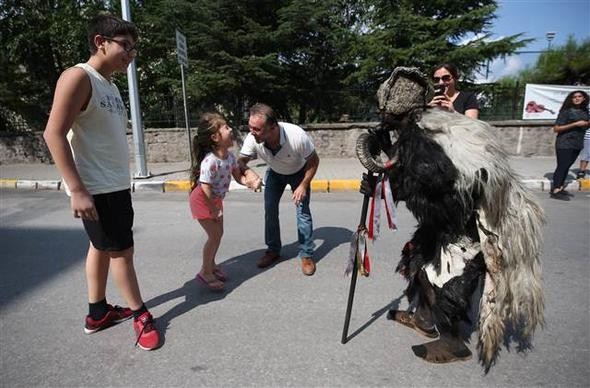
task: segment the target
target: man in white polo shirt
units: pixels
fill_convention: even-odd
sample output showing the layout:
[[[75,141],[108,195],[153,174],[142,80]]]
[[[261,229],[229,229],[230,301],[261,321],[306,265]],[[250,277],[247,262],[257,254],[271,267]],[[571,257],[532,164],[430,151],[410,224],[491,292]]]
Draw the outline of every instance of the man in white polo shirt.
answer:
[[[292,199],[296,207],[299,249],[299,256],[302,261],[302,270],[305,275],[312,276],[315,271],[315,264],[313,260],[313,254],[315,247],[313,240],[313,228],[312,217],[309,206],[310,200],[310,184],[318,168],[319,160],[312,141],[302,128],[296,125],[277,121],[275,113],[270,106],[259,103],[250,108],[249,127],[249,133],[246,137],[240,152],[239,163],[244,172],[248,169],[247,163],[254,159],[259,158],[265,161],[269,167],[265,175],[264,201],[265,205],[265,241],[267,248],[264,256],[257,261],[257,267],[264,268],[279,260],[282,246],[280,233],[279,210],[279,203],[287,184],[292,188]]]

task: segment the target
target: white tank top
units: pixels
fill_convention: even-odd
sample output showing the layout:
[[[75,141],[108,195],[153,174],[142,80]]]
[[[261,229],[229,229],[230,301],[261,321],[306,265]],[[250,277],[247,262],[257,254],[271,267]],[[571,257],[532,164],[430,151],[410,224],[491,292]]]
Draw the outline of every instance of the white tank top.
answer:
[[[127,112],[116,85],[106,79],[88,63],[82,63],[75,66],[85,70],[91,82],[92,91],[88,106],[77,116],[67,137],[71,145],[76,166],[83,182],[89,193],[93,195],[118,191],[130,188],[129,151],[126,133],[127,119]],[[66,191],[69,196],[70,194],[66,184]]]

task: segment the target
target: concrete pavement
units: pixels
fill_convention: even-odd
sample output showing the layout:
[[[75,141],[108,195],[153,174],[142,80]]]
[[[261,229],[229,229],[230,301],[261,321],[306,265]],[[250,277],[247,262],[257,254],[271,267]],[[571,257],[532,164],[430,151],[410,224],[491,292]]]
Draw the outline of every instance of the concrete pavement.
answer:
[[[254,263],[264,252],[264,212],[261,194],[248,191],[229,194],[224,204],[225,232],[216,258],[228,275],[225,292],[213,294],[193,280],[202,262],[200,254],[207,235],[191,217],[186,193],[139,192],[134,194],[135,265],[143,297],[163,335],[165,345],[150,353],[136,348],[132,322],[128,321],[89,336],[82,329],[87,308],[85,256],[89,244],[80,221],[72,217],[66,197],[58,191],[0,189],[0,248],[0,387],[405,387],[587,387],[590,380],[590,282],[589,255],[590,193],[578,193],[568,202],[551,200],[544,192],[534,192],[547,217],[542,258],[545,295],[545,327],[535,333],[534,348],[519,354],[515,337],[508,336],[494,368],[485,376],[476,356],[468,361],[443,365],[429,364],[414,356],[410,347],[428,341],[414,332],[385,318],[388,308],[407,308],[403,292],[407,284],[395,271],[403,247],[415,229],[416,221],[402,203],[398,208],[398,231],[385,230],[372,246],[373,269],[370,277],[358,277],[347,344],[340,343],[351,279],[344,277],[351,237],[358,224],[363,196],[354,192],[312,194],[317,271],[312,277],[302,275],[298,258],[297,231],[292,202],[285,195],[280,205],[284,259],[261,271]],[[111,277],[106,294],[110,304],[126,304]],[[477,333],[473,332],[468,347],[476,354]]]
[[[312,192],[358,191],[361,176],[365,169],[357,159],[322,158],[316,175],[312,183]],[[59,173],[54,165],[48,164],[6,164],[0,166],[0,187],[18,189],[43,189],[58,190],[62,189]],[[166,192],[189,191],[190,162],[173,162],[148,164],[149,177],[132,177],[132,191],[147,191]],[[511,157],[510,162],[514,170],[521,178],[527,187],[535,190],[548,191],[550,187],[552,174],[555,168],[555,159],[551,157]],[[573,165],[567,180],[569,190],[590,190],[590,177],[579,181],[575,180],[575,172],[578,166],[577,162]],[[263,175],[267,165],[261,161],[255,160],[249,164],[259,175]],[[247,189],[232,181],[230,191]],[[135,175],[137,170],[132,163],[131,172]]]

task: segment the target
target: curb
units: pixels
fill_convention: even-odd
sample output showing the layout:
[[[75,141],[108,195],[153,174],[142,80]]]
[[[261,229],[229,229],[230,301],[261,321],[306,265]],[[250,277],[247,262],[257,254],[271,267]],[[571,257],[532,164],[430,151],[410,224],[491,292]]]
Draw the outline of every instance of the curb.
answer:
[[[158,181],[134,180],[130,183],[132,192],[142,192],[146,191],[166,193],[167,192],[189,192],[191,185],[189,180],[174,180]],[[61,181],[52,180],[32,180],[10,179],[0,178],[0,188],[4,188],[22,190],[62,190]],[[338,179],[334,180],[313,180],[311,183],[311,192],[323,192],[358,191],[360,188],[360,179],[355,179],[345,180]],[[251,190],[231,180],[229,191],[247,191]]]
[[[190,190],[190,180],[178,180],[156,181],[133,180],[131,184],[131,190],[134,192],[142,192],[147,191],[164,193],[167,192],[184,192],[188,193]],[[332,180],[313,180],[311,183],[311,191],[317,193],[322,193],[360,191],[360,179],[334,179]],[[53,180],[34,180],[8,179],[0,178],[0,188],[23,190],[62,190],[61,181]],[[524,179],[520,182],[526,187],[534,190],[549,191],[551,186],[551,181],[547,179]],[[568,185],[572,191],[590,191],[590,178],[570,181]],[[250,190],[234,181],[230,183],[229,191],[247,191]]]

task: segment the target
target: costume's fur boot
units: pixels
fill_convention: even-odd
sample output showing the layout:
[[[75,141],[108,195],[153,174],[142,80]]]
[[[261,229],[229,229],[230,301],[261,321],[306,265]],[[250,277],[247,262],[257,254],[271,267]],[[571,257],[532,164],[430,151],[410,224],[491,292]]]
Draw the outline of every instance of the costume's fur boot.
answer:
[[[428,283],[427,287],[418,287],[419,294],[415,299],[408,298],[417,302],[417,307],[414,313],[411,308],[406,311],[402,310],[389,310],[387,318],[414,330],[421,335],[428,338],[436,338],[440,335],[437,329],[434,315],[432,311],[432,305],[435,301],[432,286]],[[420,278],[426,279],[425,271],[420,271],[421,274]]]
[[[429,362],[438,363],[447,363],[466,360],[472,358],[472,353],[466,345],[460,330],[460,322],[471,322],[471,317],[469,316],[470,306],[468,302],[478,286],[479,282],[485,271],[485,265],[482,253],[478,252],[475,256],[466,262],[461,274],[448,280],[440,287],[433,285],[429,279],[427,271],[421,270],[418,277],[422,290],[425,290],[427,300],[430,304],[429,309],[417,310],[415,321],[418,321],[418,311],[428,312],[432,321],[436,323],[440,337],[434,341],[412,347],[414,354]],[[470,252],[464,246],[465,252]]]
[[[437,340],[423,344],[412,346],[412,350],[416,356],[422,358],[426,361],[434,363],[447,363],[472,359],[472,353],[466,345],[464,341],[458,333],[458,329],[449,330],[441,328],[439,328],[440,336]]]

